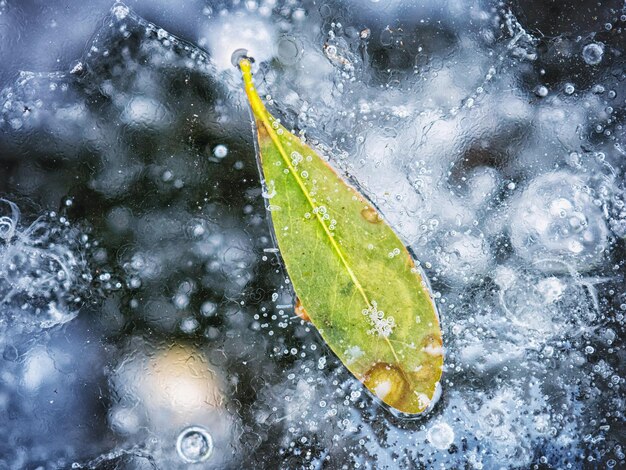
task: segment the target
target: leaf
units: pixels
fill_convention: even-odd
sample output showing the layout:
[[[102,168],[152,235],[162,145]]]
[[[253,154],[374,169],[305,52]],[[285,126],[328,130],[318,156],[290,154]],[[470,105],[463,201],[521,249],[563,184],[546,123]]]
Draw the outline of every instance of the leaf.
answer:
[[[293,287],[302,307],[323,338],[343,363],[367,388],[388,405],[404,413],[421,413],[427,409],[439,388],[443,362],[442,338],[437,313],[427,287],[404,245],[371,204],[356,189],[349,185],[314,151],[279,123],[266,109],[253,84],[250,61],[244,58],[239,63],[246,92],[256,123],[259,159],[275,237]]]

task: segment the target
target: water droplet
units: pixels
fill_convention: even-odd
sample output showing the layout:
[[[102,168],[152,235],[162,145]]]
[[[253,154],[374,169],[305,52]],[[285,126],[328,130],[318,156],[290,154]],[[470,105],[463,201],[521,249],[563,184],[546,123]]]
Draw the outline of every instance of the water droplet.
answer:
[[[176,447],[178,454],[183,461],[187,463],[197,463],[206,461],[211,456],[213,449],[213,441],[211,436],[205,428],[198,426],[192,426],[183,430],[177,438]]]

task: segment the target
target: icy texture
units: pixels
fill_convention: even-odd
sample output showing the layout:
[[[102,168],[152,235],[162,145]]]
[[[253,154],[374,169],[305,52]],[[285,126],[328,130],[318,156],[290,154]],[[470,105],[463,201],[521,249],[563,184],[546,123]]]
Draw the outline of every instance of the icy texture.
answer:
[[[205,459],[201,468],[470,468],[623,466],[624,350],[626,208],[624,204],[625,139],[624,12],[606,7],[596,25],[586,17],[558,34],[534,37],[502,4],[486,2],[308,2],[263,0],[239,2],[138,2],[143,13],[195,41],[201,49],[144,20],[125,5],[115,4],[104,21],[81,17],[84,5],[56,20],[60,27],[77,22],[65,37],[70,52],[101,24],[82,56],[73,55],[67,73],[24,73],[3,82],[0,98],[0,428],[0,468],[189,468],[189,461]],[[372,200],[407,243],[430,278],[441,315],[446,353],[441,400],[429,415],[413,421],[393,415],[351,377],[313,330],[295,315],[293,293],[278,260],[267,223],[247,108],[230,56],[239,47],[255,55],[256,81],[274,114],[318,148]],[[2,49],[34,38],[18,37],[20,6],[0,0],[0,36],[12,38]],[[35,70],[50,68],[53,61],[42,45],[31,59]],[[541,21],[527,4],[528,22]]]
[[[0,324],[2,333],[28,333],[66,323],[76,316],[79,307],[84,301],[83,294],[91,279],[84,256],[90,245],[88,236],[79,232],[76,228],[71,228],[65,217],[59,217],[53,212],[38,219],[25,229],[20,228],[20,210],[15,203],[5,199],[0,199],[0,204],[7,214],[0,217],[0,304],[3,314]]]

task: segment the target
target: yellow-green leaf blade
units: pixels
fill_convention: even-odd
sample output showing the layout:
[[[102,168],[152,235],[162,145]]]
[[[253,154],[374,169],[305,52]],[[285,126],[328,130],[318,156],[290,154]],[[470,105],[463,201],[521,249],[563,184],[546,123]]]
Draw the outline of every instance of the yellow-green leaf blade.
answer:
[[[436,392],[443,363],[442,338],[436,311],[427,289],[403,243],[366,199],[350,186],[315,152],[285,128],[267,112],[253,85],[249,60],[240,61],[246,91],[256,122],[260,161],[269,201],[268,205],[278,246],[295,291],[311,321],[334,352],[352,373],[385,403],[405,413],[421,413],[427,408]]]

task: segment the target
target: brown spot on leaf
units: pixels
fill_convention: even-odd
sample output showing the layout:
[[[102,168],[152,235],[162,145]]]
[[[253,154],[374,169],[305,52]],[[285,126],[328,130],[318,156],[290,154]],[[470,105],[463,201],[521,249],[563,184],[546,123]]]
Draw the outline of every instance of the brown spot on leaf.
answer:
[[[440,335],[430,334],[426,336],[425,335],[423,342],[425,345],[442,346],[442,339]]]
[[[256,126],[258,138],[258,143],[262,146],[268,144],[272,142],[270,135],[265,125],[262,121],[256,120]]]
[[[428,354],[435,356],[439,356],[443,355],[443,350],[442,345],[443,345],[441,336],[430,334],[422,339],[422,350]]]
[[[368,222],[372,223],[373,224],[378,224],[382,222],[382,220],[377,211],[370,207],[365,207],[361,212],[362,217]]]
[[[410,392],[410,388],[409,383],[403,371],[396,366],[386,363],[377,363],[366,372],[363,381],[364,385],[380,399],[387,404],[395,408],[402,409],[404,403],[407,399]]]
[[[298,298],[296,302],[295,311],[296,315],[306,322],[311,322],[310,318],[308,314],[302,305],[299,298]]]
[[[415,369],[411,374],[411,378],[413,379],[413,383],[424,384],[430,383],[437,380],[436,377],[441,376],[441,369],[440,365],[435,363],[431,360],[423,363],[420,367]]]

